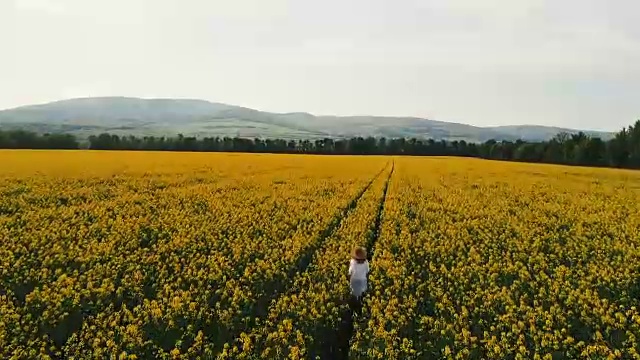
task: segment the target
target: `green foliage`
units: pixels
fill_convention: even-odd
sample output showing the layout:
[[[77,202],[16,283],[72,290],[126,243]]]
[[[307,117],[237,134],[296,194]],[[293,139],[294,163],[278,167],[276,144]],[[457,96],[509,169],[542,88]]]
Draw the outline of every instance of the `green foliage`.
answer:
[[[76,149],[79,147],[79,143],[73,135],[65,134],[49,134],[39,135],[33,132],[21,130],[12,130],[10,131],[0,131],[0,148],[9,149]]]
[[[448,141],[431,139],[355,137],[347,139],[324,138],[315,140],[253,139],[238,137],[209,137],[199,138],[180,134],[176,137],[134,136],[122,136],[104,133],[97,136],[91,135],[88,140],[90,149],[99,150],[133,150],[231,152],[299,153],[310,154],[400,155],[478,157],[490,159],[589,166],[606,166],[626,168],[640,168],[640,119],[635,124],[623,129],[608,141],[581,132],[576,134],[561,133],[548,141],[538,142],[489,140],[483,143],[470,143],[463,140]],[[47,134],[40,136],[35,133],[21,130],[0,131],[0,148],[26,148],[71,149],[78,148],[79,144],[74,136],[66,134]]]

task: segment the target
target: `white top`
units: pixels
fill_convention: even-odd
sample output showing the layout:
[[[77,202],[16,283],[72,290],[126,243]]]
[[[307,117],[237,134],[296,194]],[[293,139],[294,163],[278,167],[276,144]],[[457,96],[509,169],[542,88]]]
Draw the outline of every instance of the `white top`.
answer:
[[[349,269],[349,274],[351,277],[351,279],[365,280],[367,279],[367,275],[369,271],[369,265],[368,261],[366,261],[362,263],[358,263],[355,259],[351,259]]]

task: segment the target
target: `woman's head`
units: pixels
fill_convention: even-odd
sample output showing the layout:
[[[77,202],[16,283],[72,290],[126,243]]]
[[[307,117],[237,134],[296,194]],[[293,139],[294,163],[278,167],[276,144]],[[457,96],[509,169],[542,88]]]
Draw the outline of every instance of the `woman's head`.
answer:
[[[360,246],[356,247],[355,247],[352,252],[352,258],[360,262],[362,262],[366,260],[367,258],[367,252],[365,248]]]

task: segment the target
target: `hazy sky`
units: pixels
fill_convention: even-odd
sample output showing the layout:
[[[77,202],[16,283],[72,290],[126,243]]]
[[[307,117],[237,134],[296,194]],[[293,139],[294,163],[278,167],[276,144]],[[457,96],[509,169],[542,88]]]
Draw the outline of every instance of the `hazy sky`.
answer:
[[[492,125],[532,123],[590,129],[615,130],[640,118],[640,0],[228,0],[0,0],[0,109],[73,97],[116,95],[146,97],[198,98],[278,112],[306,111],[316,114],[339,114],[409,115],[479,125]]]

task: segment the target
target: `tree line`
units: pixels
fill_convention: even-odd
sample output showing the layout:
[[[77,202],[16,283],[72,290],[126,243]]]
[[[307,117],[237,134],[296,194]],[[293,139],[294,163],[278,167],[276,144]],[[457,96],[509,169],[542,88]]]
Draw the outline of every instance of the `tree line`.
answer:
[[[547,141],[533,142],[521,141],[499,141],[491,140],[483,143],[426,139],[355,137],[348,139],[336,139],[296,140],[229,137],[209,137],[199,138],[180,135],[176,137],[132,136],[120,136],[106,133],[89,137],[87,147],[96,150],[136,150],[226,152],[246,152],[355,155],[404,155],[427,156],[457,156],[504,160],[590,166],[603,166],[640,169],[640,119],[635,124],[623,129],[608,141],[582,133],[572,134],[562,133]],[[74,136],[66,134],[49,134],[41,135],[21,130],[0,132],[0,148],[71,149],[80,149],[81,145]]]
[[[34,132],[22,130],[14,130],[4,131],[0,130],[0,149],[77,149],[81,146],[75,136],[68,134],[45,134],[41,135]]]

